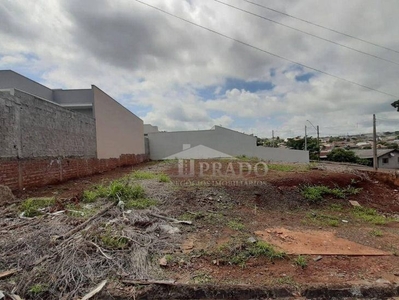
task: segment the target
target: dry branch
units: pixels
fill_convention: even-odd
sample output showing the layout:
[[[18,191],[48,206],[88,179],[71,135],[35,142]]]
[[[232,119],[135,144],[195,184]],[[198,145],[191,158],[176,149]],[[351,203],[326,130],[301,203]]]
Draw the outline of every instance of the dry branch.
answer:
[[[19,271],[16,269],[12,269],[10,270],[5,271],[1,273],[0,274],[0,279],[1,279],[11,276]]]
[[[183,220],[179,220],[172,218],[160,215],[153,213],[149,214],[154,217],[155,217],[168,221],[175,223],[185,224],[188,225],[192,225],[192,222],[190,221]]]
[[[81,224],[77,226],[65,234],[61,236],[57,237],[57,239],[61,239],[65,240],[67,239],[76,233],[80,231],[86,227],[89,223],[98,218],[108,211],[111,208],[115,205],[115,203],[111,203],[103,209],[93,216]]]
[[[103,289],[104,285],[105,286],[107,282],[107,280],[103,280],[97,287],[83,297],[82,298],[81,300],[87,300],[91,298]]]
[[[95,246],[105,258],[112,260],[112,257],[111,257],[104,253],[100,246],[99,246],[93,242],[89,241],[87,242]]]
[[[122,284],[123,283],[127,285],[149,285],[153,284],[164,285],[175,285],[176,280],[122,280]]]

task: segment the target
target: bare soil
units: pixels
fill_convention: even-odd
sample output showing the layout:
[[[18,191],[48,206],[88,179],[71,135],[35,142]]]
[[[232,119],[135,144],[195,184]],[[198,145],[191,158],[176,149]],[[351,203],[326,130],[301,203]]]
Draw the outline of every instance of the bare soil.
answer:
[[[231,176],[196,176],[188,178],[179,176],[177,161],[160,163],[148,163],[132,168],[122,168],[106,173],[47,187],[23,191],[15,195],[21,200],[35,196],[55,196],[61,204],[50,211],[55,212],[65,207],[62,203],[80,202],[84,191],[96,183],[113,181],[138,169],[156,173],[162,172],[169,175],[172,182],[145,181],[141,182],[150,197],[158,200],[157,213],[181,220],[191,220],[193,225],[168,223],[180,229],[181,233],[172,236],[164,233],[160,237],[165,246],[158,248],[154,247],[150,257],[157,263],[160,257],[167,257],[167,266],[157,266],[157,272],[147,272],[148,278],[138,278],[132,274],[117,274],[113,277],[116,282],[107,284],[104,295],[119,295],[140,297],[147,290],[123,284],[123,279],[170,280],[178,284],[190,284],[228,286],[257,286],[288,287],[299,292],[311,286],[323,284],[332,285],[350,285],[373,284],[382,279],[392,284],[399,284],[399,221],[394,219],[399,216],[399,193],[394,186],[369,178],[366,173],[347,168],[342,170],[323,168],[322,170],[296,166],[291,170],[270,170],[264,177],[245,176],[239,180],[252,184],[221,185],[214,182],[229,181]],[[256,232],[276,232],[277,228],[295,237],[317,230],[321,240],[337,236],[349,252],[338,255],[333,250],[342,247],[333,241],[329,244],[330,254],[297,250],[289,252],[289,243],[285,243],[285,252],[290,254],[281,259],[271,259],[265,256],[251,256],[239,263],[234,263],[223,251],[227,248],[235,255],[248,248],[248,239],[263,240]],[[19,218],[15,208],[5,206],[2,213],[3,217],[0,221],[0,231],[4,232],[0,238],[0,243],[16,241],[35,234],[41,235],[42,243],[52,247],[51,235],[61,235],[83,222],[64,216],[59,218],[24,220],[28,225],[12,228]],[[326,196],[321,202],[313,203],[304,198],[300,190],[307,185],[323,185],[332,188],[357,188],[360,192],[342,199]],[[388,220],[382,226],[357,218],[348,200],[356,200],[362,206],[375,209]],[[124,225],[127,229],[143,233],[154,224],[164,225],[169,222],[156,220],[143,211],[140,220],[131,219]],[[12,289],[23,276],[17,275],[0,280],[0,290]],[[14,267],[0,252],[0,273]],[[123,213],[113,209],[110,214],[103,216],[102,221],[123,218]],[[97,282],[92,282],[76,295],[82,295],[99,282],[98,278]],[[297,263],[299,253],[305,259],[305,265],[301,266]],[[133,256],[141,247],[131,247]],[[26,271],[22,265],[22,273],[30,271],[26,262]],[[308,249],[315,250],[315,246],[308,243]],[[50,232],[43,231],[50,226],[54,229]],[[303,246],[308,242],[306,238],[301,241]],[[25,294],[27,298],[36,298],[29,294]],[[273,239],[267,239],[268,243],[273,244]],[[224,166],[229,162],[221,161]],[[280,250],[276,242],[275,249]],[[362,251],[367,248],[370,253]]]

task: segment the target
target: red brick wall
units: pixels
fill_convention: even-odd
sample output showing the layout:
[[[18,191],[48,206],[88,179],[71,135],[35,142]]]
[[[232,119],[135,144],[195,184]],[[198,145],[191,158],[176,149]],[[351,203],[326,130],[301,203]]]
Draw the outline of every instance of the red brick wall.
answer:
[[[149,160],[146,155],[125,154],[120,156],[120,158],[103,159],[89,158],[59,158],[23,159],[19,160],[15,159],[0,159],[0,185],[4,185],[8,186],[13,190],[15,190],[32,187],[37,187],[60,182],[75,178],[78,178],[111,170],[121,166],[128,166],[137,164]]]

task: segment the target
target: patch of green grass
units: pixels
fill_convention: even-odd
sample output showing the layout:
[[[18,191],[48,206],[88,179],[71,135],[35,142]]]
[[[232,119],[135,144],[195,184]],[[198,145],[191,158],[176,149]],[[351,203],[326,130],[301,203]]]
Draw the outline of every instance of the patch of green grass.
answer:
[[[383,232],[381,230],[377,229],[374,229],[370,231],[370,235],[377,237],[381,237],[383,236]]]
[[[283,259],[287,255],[283,252],[278,251],[271,245],[266,242],[262,241],[258,241],[255,243],[251,243],[234,240],[219,247],[219,255],[221,255],[223,260],[230,264],[237,265],[244,267],[249,258],[267,257],[272,261],[276,259]]]
[[[296,167],[292,165],[280,164],[269,164],[268,166],[269,170],[272,170],[286,172],[291,172],[297,169],[296,168]]]
[[[339,223],[340,224],[338,220],[333,220],[331,219],[327,221],[327,224],[332,227],[339,227]]]
[[[246,226],[242,223],[237,221],[231,220],[229,222],[228,220],[227,226],[234,230],[240,231],[244,229],[245,227]]]
[[[144,209],[157,205],[158,202],[156,200],[152,199],[143,198],[139,198],[137,199],[130,199],[125,202],[125,208],[128,209]]]
[[[29,288],[28,292],[31,294],[36,296],[41,294],[47,292],[49,287],[48,284],[44,284],[38,283],[39,284],[35,284]]]
[[[326,186],[322,185],[315,185],[313,186],[309,185],[307,186],[303,186],[301,192],[303,197],[310,202],[315,203],[323,201],[324,196],[328,195],[332,196],[336,198],[344,199],[349,195],[355,195],[359,193],[363,189],[359,188],[355,188],[349,185],[347,188],[340,188],[338,187],[334,188],[330,188]]]
[[[312,212],[307,214],[306,219],[310,221],[312,223],[318,226],[324,226],[339,227],[340,222],[338,217],[333,216],[321,213],[318,213]],[[307,222],[305,221],[304,223],[306,224]]]
[[[338,211],[338,212],[343,210],[343,205],[334,203],[333,203],[329,205],[329,209],[333,211]]]
[[[209,213],[204,217],[204,221],[207,223],[217,225],[221,224],[225,224],[225,218],[223,214],[219,213]]]
[[[280,277],[274,280],[273,279],[273,283],[278,284],[276,285],[292,286],[297,287],[298,285],[295,281],[291,276],[282,276],[284,277]]]
[[[212,281],[212,276],[206,273],[202,272],[199,273],[192,276],[193,282],[196,284],[203,284],[208,283]]]
[[[95,201],[99,198],[107,198],[111,200],[119,200],[119,197],[122,201],[126,201],[130,199],[134,199],[143,198],[145,194],[144,189],[139,185],[131,185],[128,181],[122,180],[115,180],[108,185],[110,186],[98,185],[94,186],[91,190],[85,190],[83,193],[83,197],[82,201],[86,203],[91,203]]]
[[[308,263],[306,257],[305,257],[301,255],[298,256],[298,257],[294,259],[294,264],[302,268],[303,269],[307,267]]]
[[[249,157],[245,155],[240,155],[235,157],[237,158],[237,159],[241,161],[249,161],[247,162],[252,161],[257,162],[261,160],[257,157]]]
[[[387,223],[391,220],[390,219],[385,217],[384,216],[379,214],[375,209],[364,207],[354,207],[353,211],[353,215],[358,219],[377,225],[383,225]]]
[[[107,231],[99,236],[101,242],[104,247],[110,249],[114,249],[121,250],[125,249],[129,247],[129,241],[126,237],[122,237],[114,235],[110,230],[107,230]]]
[[[155,173],[150,172],[146,171],[141,171],[140,170],[133,172],[130,176],[131,178],[140,180],[147,179],[153,179],[157,177]]]
[[[47,207],[54,205],[55,201],[55,198],[51,197],[52,198],[46,197],[42,197],[40,198],[30,198],[23,201],[20,206],[20,212],[24,212],[24,216],[29,217],[33,217],[42,214],[39,210],[39,209]]]
[[[161,173],[163,174],[159,174],[158,177],[160,182],[162,182],[167,183],[171,181],[169,176],[167,174]]]

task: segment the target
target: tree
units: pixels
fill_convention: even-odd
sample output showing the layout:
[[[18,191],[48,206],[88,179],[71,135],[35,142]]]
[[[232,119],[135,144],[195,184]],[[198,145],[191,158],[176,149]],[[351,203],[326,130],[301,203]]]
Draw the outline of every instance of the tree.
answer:
[[[347,162],[356,163],[358,159],[358,158],[355,153],[355,152],[341,148],[334,148],[327,156],[327,160],[331,161],[340,162]]]
[[[392,103],[391,104],[392,107],[396,108],[399,113],[399,100],[397,100]]]
[[[308,137],[307,140],[307,150],[309,151],[310,159],[318,159],[318,155],[319,151],[318,147],[317,138]],[[286,146],[291,149],[301,150],[305,150],[305,139],[303,138],[288,138],[287,141]]]

